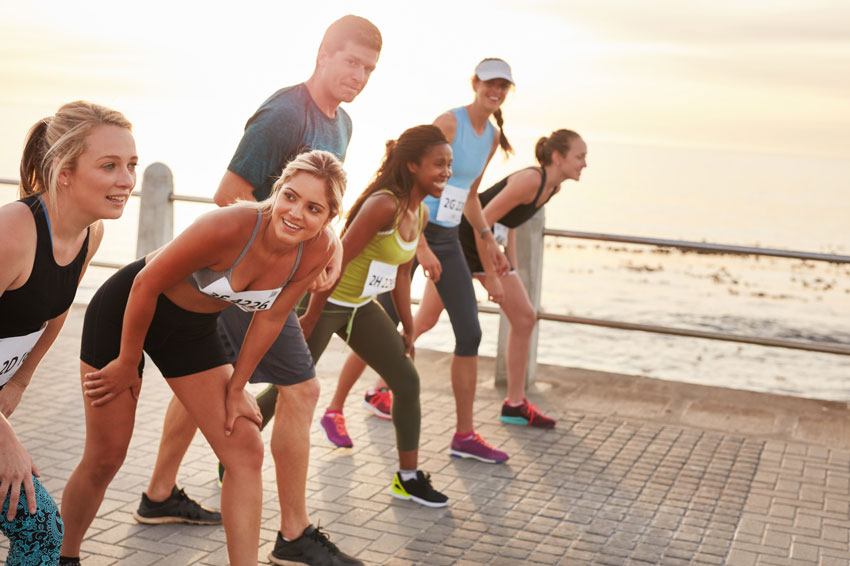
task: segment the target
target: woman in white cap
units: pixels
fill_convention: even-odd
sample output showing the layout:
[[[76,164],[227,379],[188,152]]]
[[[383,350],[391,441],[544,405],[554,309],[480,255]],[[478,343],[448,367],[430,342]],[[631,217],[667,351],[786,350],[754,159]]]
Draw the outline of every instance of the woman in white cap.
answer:
[[[509,65],[501,59],[486,58],[477,65],[472,81],[475,97],[470,104],[442,113],[434,122],[451,144],[453,154],[452,175],[440,198],[426,197],[424,202],[429,208],[429,220],[417,251],[417,261],[422,264],[429,281],[414,321],[414,338],[432,327],[444,307],[449,314],[456,342],[451,368],[452,385],[456,402],[457,426],[451,445],[451,456],[473,458],[490,463],[501,463],[509,458],[508,454],[491,446],[473,428],[473,409],[477,377],[478,348],[481,334],[472,279],[458,240],[458,226],[464,216],[473,229],[485,272],[491,299],[499,303],[504,293],[499,279],[509,271],[509,265],[485,219],[477,192],[485,168],[499,146],[507,154],[513,152],[503,130],[501,106],[514,82]],[[351,353],[341,373],[331,410],[340,411],[345,397],[365,367],[363,362]],[[389,418],[391,399],[385,384],[380,381],[367,394],[363,404],[378,416]],[[397,319],[391,300],[387,294],[378,298],[392,318]],[[335,418],[335,436],[340,436],[342,419]],[[496,126],[489,120],[493,116]]]

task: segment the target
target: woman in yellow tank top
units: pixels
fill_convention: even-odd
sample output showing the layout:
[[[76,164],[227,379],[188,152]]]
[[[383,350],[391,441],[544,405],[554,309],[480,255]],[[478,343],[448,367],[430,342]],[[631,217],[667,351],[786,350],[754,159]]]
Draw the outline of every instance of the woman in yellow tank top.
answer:
[[[385,379],[394,396],[393,418],[399,456],[399,470],[392,480],[391,495],[435,508],[447,505],[448,498],[431,487],[430,476],[417,469],[420,426],[419,378],[413,363],[413,322],[410,305],[410,273],[419,236],[427,219],[427,211],[422,202],[427,195],[439,197],[451,175],[451,147],[439,128],[430,124],[409,128],[394,142],[388,142],[385,158],[375,177],[349,212],[342,236],[343,250],[343,274],[333,291],[312,294],[306,312],[301,318],[301,325],[314,361],[318,362],[333,333],[338,334],[367,363]],[[349,390],[339,383],[334,399],[321,421],[331,443],[349,448],[351,444],[342,423],[342,404]],[[391,294],[403,328],[400,335],[391,319],[372,297],[388,290]]]

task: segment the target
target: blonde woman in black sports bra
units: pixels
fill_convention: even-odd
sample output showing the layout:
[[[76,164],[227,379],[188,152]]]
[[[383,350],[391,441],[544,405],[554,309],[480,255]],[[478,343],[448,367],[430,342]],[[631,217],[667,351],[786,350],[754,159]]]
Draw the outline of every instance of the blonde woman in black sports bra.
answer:
[[[0,361],[0,530],[10,540],[6,566],[52,566],[58,562],[63,534],[63,524],[54,501],[39,481],[36,463],[14,433],[10,419],[40,362],[61,330],[82,276],[103,238],[102,219],[119,219],[136,181],[137,155],[130,122],[119,112],[84,100],[63,105],[53,116],[37,121],[28,134],[21,162],[20,200],[0,207],[0,223],[4,236],[0,243]]]
[[[62,498],[68,536],[78,546],[95,515],[107,487],[123,461],[131,437],[144,360],[142,350],[151,357],[227,469],[222,488],[221,501],[230,565],[257,565],[262,497],[261,474],[263,446],[259,430],[261,416],[254,397],[244,390],[252,372],[279,332],[295,303],[331,259],[332,250],[324,228],[338,214],[346,176],[338,159],[328,152],[318,150],[303,154],[288,164],[267,200],[222,208],[203,215],[172,242],[119,271],[100,288],[87,309],[81,348],[81,366],[86,394],[87,439],[83,460],[71,476]],[[230,366],[216,331],[217,314],[232,303],[253,313],[253,320],[234,368]]]

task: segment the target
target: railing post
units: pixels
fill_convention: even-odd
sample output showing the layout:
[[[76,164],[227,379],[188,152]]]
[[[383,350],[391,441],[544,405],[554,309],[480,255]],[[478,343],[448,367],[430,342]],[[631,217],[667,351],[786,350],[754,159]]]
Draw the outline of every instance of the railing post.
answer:
[[[173,207],[171,199],[173,192],[173,176],[171,170],[163,163],[157,162],[151,164],[145,169],[142,182],[136,254],[137,258],[142,256],[162,246],[173,238]]]
[[[543,262],[543,233],[545,225],[545,211],[542,207],[532,218],[516,229],[516,253],[519,265],[516,267],[521,281],[526,289],[535,312],[539,312],[542,284]],[[504,386],[507,382],[507,342],[510,325],[505,315],[501,312],[500,319],[495,376],[495,385]],[[531,335],[526,370],[526,387],[534,382],[536,374],[539,321],[537,321]]]

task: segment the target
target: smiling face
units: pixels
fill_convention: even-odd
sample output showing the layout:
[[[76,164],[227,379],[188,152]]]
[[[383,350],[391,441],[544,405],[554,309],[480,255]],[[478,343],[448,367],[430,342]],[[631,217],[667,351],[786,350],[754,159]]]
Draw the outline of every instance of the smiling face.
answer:
[[[58,178],[60,189],[65,196],[74,200],[83,212],[95,219],[115,219],[121,216],[126,202],[136,183],[136,167],[138,160],[133,136],[129,130],[120,126],[104,125],[95,127],[85,139],[85,149],[76,160],[76,164],[72,170],[65,169],[60,172]]]
[[[586,158],[587,152],[587,147],[584,141],[579,137],[570,140],[570,148],[565,156],[556,150],[552,154],[552,160],[555,165],[562,173],[566,179],[579,180],[583,169],[587,166]]]
[[[451,147],[447,142],[429,147],[418,163],[408,163],[408,167],[414,178],[414,189],[418,189],[425,195],[439,198],[444,190],[446,183],[451,176],[452,152]]]
[[[320,51],[317,63],[317,73],[321,87],[330,98],[338,102],[352,102],[365,87],[378,61],[379,51],[352,41],[347,41],[343,48],[331,53]]]
[[[327,182],[315,176],[305,172],[298,172],[281,186],[277,193],[271,215],[271,223],[275,236],[282,242],[295,244],[313,238],[330,222],[330,210],[327,193]]]
[[[473,80],[473,88],[475,91],[475,101],[492,114],[501,107],[505,100],[506,96],[512,85],[508,80],[499,78],[483,81],[475,77]]]

